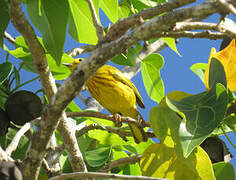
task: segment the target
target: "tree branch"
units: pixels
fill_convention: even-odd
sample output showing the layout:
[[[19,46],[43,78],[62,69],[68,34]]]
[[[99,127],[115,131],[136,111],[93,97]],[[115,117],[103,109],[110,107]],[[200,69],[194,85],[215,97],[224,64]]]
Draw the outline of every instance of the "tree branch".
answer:
[[[4,31],[4,36],[7,40],[13,44],[15,44],[15,40],[9,33],[5,32]]]
[[[235,7],[231,4],[224,0],[217,0],[227,11],[231,13],[235,16],[236,16],[236,11]]]
[[[74,57],[84,53],[90,52],[94,50],[94,48],[95,50],[97,46],[91,45],[86,45],[84,46],[80,46],[82,47],[75,48],[71,50],[66,52],[69,56]]]
[[[140,161],[140,160],[142,156],[143,155],[135,155],[137,156],[126,157],[128,158],[123,158],[110,162],[99,170],[99,172],[105,172],[109,171],[113,168],[121,165],[128,164],[134,164]]]
[[[65,143],[71,142],[75,143],[71,146],[67,145],[66,147],[69,153],[73,160],[71,164],[74,170],[81,171],[86,171],[86,167],[79,149],[75,135],[70,135],[69,128],[64,128],[64,126],[62,125],[67,125],[65,113],[63,111],[65,107],[59,108],[54,104],[53,97],[57,90],[56,86],[55,81],[49,69],[44,49],[43,48],[37,38],[33,29],[27,20],[21,8],[21,0],[9,0],[9,12],[12,21],[17,30],[22,34],[26,42],[29,47],[36,69],[40,77],[40,80],[45,91],[51,103],[44,110],[42,114],[42,120],[40,121],[40,125],[34,136],[32,140],[32,144],[23,163],[23,173],[24,179],[36,179],[38,175],[41,163],[46,153],[46,147],[59,121],[60,116],[63,123],[60,127],[60,134],[64,135]]]
[[[75,172],[77,173],[72,173],[64,174],[54,177],[53,177],[48,180],[64,180],[70,178],[74,178],[89,179],[96,179],[107,178],[114,179],[131,180],[164,180],[160,178],[147,177],[145,176],[134,176],[128,175],[110,174],[105,173],[91,172],[86,172],[88,173],[80,172]]]
[[[195,0],[180,0],[182,1],[176,0],[174,0],[169,2],[161,4],[155,7],[149,8],[138,13],[123,19],[119,19],[117,23],[112,26],[107,33],[103,41],[104,42],[109,42],[113,40],[117,39],[123,35],[128,31],[128,29],[136,25],[140,25],[141,22],[142,24],[142,19],[144,20],[152,18],[155,16],[157,16],[165,12],[170,11],[176,8],[195,2]]]
[[[27,123],[23,126],[21,128],[16,134],[9,145],[8,146],[5,151],[6,151],[6,152],[10,157],[13,151],[15,151],[18,145],[21,138],[27,131],[41,120],[42,119],[38,118],[32,121]]]
[[[102,25],[101,25],[97,16],[95,8],[93,4],[92,0],[86,0],[89,5],[91,13],[94,26],[96,30],[96,33],[98,37],[99,41],[101,41],[103,39],[104,35],[104,31]]]
[[[98,112],[66,112],[67,116],[70,117],[76,116],[77,117],[93,117],[109,120],[114,122],[115,124],[116,122],[113,115],[109,115]],[[139,122],[136,120],[129,117],[121,117],[121,122],[130,123],[136,124],[139,125]],[[144,127],[150,127],[150,124],[148,122],[144,121]]]

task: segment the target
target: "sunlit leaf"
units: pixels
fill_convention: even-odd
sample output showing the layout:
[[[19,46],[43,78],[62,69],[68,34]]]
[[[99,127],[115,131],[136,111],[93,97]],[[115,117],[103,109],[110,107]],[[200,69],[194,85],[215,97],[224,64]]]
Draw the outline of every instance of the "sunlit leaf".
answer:
[[[204,76],[207,66],[207,64],[205,63],[195,63],[197,64],[193,64],[190,68],[201,80],[204,84]]]
[[[165,37],[167,38],[162,38],[169,47],[180,56],[181,56],[177,49],[175,41],[175,39],[173,38]]]
[[[141,159],[140,164],[143,175],[153,177],[178,180],[189,179],[193,180],[202,179],[214,180],[215,179],[211,162],[207,154],[201,147],[197,147],[190,155],[187,159],[179,157],[176,153],[174,149],[166,146],[162,144],[153,144],[145,151]]]
[[[93,24],[91,12],[88,4],[86,0],[69,0],[70,9],[69,18],[69,28],[68,30],[70,35],[76,40],[81,43],[94,44],[96,44],[98,40],[96,32],[96,30]],[[93,4],[95,8],[97,15],[99,15],[99,1],[97,0],[93,0]]]
[[[226,77],[227,83],[228,88],[232,91],[235,91],[236,89],[236,50],[236,46],[235,39],[233,39],[229,45],[225,48],[217,53],[216,54],[216,50],[213,48],[212,48],[209,59],[208,66],[206,70],[204,81],[207,88],[209,88],[209,75],[210,65],[213,58],[214,58],[220,61],[221,64],[223,65]],[[217,72],[217,70],[214,71]]]
[[[118,0],[100,0],[99,3],[99,4],[101,8],[105,13],[110,20],[111,22],[115,23],[118,19]]]
[[[145,87],[146,90],[151,99],[159,103],[164,96],[164,87],[163,82],[160,75],[160,71],[164,64],[164,61],[162,56],[158,54],[154,53],[152,54],[151,54],[144,59],[141,64],[141,68],[142,76]]]
[[[165,102],[165,98],[163,98],[163,99],[159,105],[152,108],[149,113],[149,120],[151,128],[156,136],[160,141],[161,143],[166,145],[166,146],[175,148],[177,153],[181,155],[182,155],[182,150],[181,143],[179,135],[179,132],[180,124],[182,120],[179,115],[170,109]],[[184,92],[178,91],[174,91],[166,95],[168,97],[177,101],[179,101],[182,99],[191,95]]]

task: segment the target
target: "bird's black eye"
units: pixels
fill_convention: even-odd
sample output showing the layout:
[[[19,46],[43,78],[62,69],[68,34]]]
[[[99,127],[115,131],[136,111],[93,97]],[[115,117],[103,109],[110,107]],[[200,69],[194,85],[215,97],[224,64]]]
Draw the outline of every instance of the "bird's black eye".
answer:
[[[82,62],[82,59],[79,59],[80,62]]]

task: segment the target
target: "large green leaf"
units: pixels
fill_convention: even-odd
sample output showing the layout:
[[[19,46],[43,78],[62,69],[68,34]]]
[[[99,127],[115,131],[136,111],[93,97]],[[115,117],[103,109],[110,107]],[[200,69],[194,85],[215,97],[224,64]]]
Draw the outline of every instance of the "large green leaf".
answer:
[[[111,158],[112,152],[112,148],[110,147],[100,147],[102,148],[98,148],[94,150],[88,151],[85,153],[85,159],[88,164],[92,167],[99,167],[103,165]]]
[[[142,175],[151,177],[155,177],[168,179],[181,180],[185,179],[194,180],[215,180],[215,179],[211,162],[206,152],[200,147],[196,148],[191,154],[188,158],[179,157],[176,153],[174,148],[168,147],[163,144],[152,144],[143,154],[140,162],[140,166],[142,171]]]
[[[1,64],[0,65],[0,84],[2,84],[7,78],[10,74],[13,68],[13,66],[10,62],[6,62]]]
[[[3,48],[3,41],[4,33],[7,27],[10,20],[10,15],[9,17],[8,10],[7,1],[5,0],[1,0],[0,3],[0,25],[1,23],[0,28],[0,47]]]
[[[96,30],[93,24],[91,12],[88,4],[86,0],[69,0],[70,9],[69,18],[69,33],[73,38],[81,43],[92,44],[96,44],[98,40],[96,32]],[[97,0],[93,0],[93,2],[98,18],[99,16],[99,1]]]
[[[164,144],[169,147],[175,148],[176,154],[182,156],[183,152],[182,153],[181,141],[179,135],[179,131],[180,125],[182,120],[178,114],[170,109],[165,102],[166,102],[164,97],[159,105],[152,108],[149,113],[149,120],[151,128],[156,136],[160,141],[163,145]],[[167,93],[167,97],[175,100],[178,101],[186,97],[192,96],[191,95],[184,92],[178,91],[174,91],[168,94]]]
[[[16,38],[15,43],[16,41],[16,47],[18,47],[14,50],[8,50],[9,53],[15,57],[21,59],[24,63],[24,64],[23,68],[28,71],[35,73],[36,73],[36,71],[34,67],[34,65],[31,54],[29,51],[29,49],[25,42],[23,37],[21,36],[20,36]],[[71,73],[69,69],[65,66],[61,64],[58,66],[56,63],[55,59],[49,54],[48,54],[46,50],[46,59],[47,57],[48,64],[53,75],[56,80],[61,80],[67,78]],[[70,62],[74,59],[65,53],[62,54],[61,62],[66,63]],[[44,48],[44,45],[41,38],[38,37],[38,39],[41,43]]]
[[[180,134],[181,142],[184,156],[187,157],[191,153],[193,149],[204,141],[214,130],[214,129],[218,127],[223,120],[225,115],[228,101],[228,97],[226,89],[226,79],[224,69],[221,63],[217,59],[213,58],[210,65],[209,80],[209,85],[211,88],[210,90],[196,95],[185,98],[180,101],[176,101],[166,98],[166,102],[171,109],[183,115],[184,120],[181,123],[179,132]]]
[[[164,95],[164,87],[163,82],[160,76],[160,70],[163,66],[164,65],[164,61],[162,56],[156,53],[152,53],[154,54],[151,54],[144,59],[141,64],[141,69],[143,81],[147,92],[151,99],[159,103],[163,97]]]
[[[191,153],[193,149],[206,139],[223,120],[226,111],[227,103],[227,93],[225,88],[222,84],[218,84],[209,91],[185,98],[178,102],[170,99],[166,98],[167,103],[171,109],[181,114],[182,112],[185,116],[184,119],[181,123],[179,131],[183,150],[184,156],[187,157]]]
[[[118,19],[118,0],[100,0],[99,4],[101,8],[105,13],[110,20],[111,22],[115,23]]]
[[[69,8],[68,1],[64,0],[56,0],[58,1],[50,0],[41,0],[40,4],[38,0],[28,0],[27,3],[27,11],[30,18],[32,22],[38,30],[42,33],[43,39],[44,44],[48,51],[52,56],[56,60],[57,64],[60,64],[62,55],[63,54],[63,50],[66,34],[67,21],[68,21]]]
[[[204,84],[204,77],[205,71],[207,67],[207,64],[205,63],[195,63],[197,64],[193,64],[190,68],[201,80]]]
[[[219,162],[214,164],[213,163],[213,167],[215,175],[217,180],[235,180],[235,171],[233,165],[227,162]]]

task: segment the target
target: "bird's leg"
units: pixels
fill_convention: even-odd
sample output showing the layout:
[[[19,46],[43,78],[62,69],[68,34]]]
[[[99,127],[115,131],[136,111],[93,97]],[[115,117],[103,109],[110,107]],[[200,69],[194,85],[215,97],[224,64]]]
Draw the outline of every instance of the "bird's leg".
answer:
[[[145,122],[141,114],[139,113],[140,118],[139,118],[138,122],[138,126],[143,127],[145,127]]]
[[[114,123],[115,121],[115,126],[120,127],[122,126],[121,118],[120,114],[117,113],[113,115]]]

